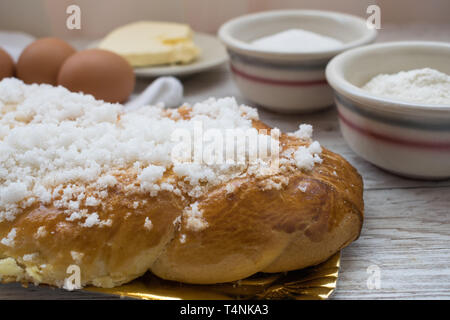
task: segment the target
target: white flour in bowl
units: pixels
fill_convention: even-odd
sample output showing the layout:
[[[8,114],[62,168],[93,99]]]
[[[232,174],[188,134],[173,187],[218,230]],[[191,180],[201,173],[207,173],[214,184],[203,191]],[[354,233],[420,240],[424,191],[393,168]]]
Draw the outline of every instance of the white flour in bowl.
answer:
[[[312,32],[300,29],[289,29],[275,34],[257,39],[251,42],[252,46],[259,49],[289,53],[297,53],[336,49],[344,43],[337,39],[325,36]]]
[[[450,108],[450,75],[438,71],[430,68],[425,68],[406,71],[402,71],[395,74],[381,74],[376,76],[363,86],[362,89],[379,96],[401,100],[408,102],[429,104],[448,105]]]

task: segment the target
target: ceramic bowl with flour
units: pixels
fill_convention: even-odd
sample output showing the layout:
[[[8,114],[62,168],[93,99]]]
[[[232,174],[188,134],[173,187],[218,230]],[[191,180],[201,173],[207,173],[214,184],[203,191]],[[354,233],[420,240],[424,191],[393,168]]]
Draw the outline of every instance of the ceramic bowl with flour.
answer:
[[[325,78],[325,67],[331,58],[343,51],[372,42],[376,36],[376,30],[367,28],[365,19],[353,16],[334,12],[311,10],[283,10],[281,11],[271,11],[241,16],[226,23],[219,29],[219,37],[226,46],[230,57],[230,66],[237,84],[243,95],[252,102],[269,109],[279,112],[291,113],[308,112],[325,108],[333,103],[332,91]]]
[[[450,177],[450,44],[437,42],[389,42],[350,50],[335,57],[329,64],[326,71],[327,80],[335,91],[335,99],[338,110],[341,130],[346,141],[355,152],[370,162],[386,170],[408,177],[430,179],[442,179]]]

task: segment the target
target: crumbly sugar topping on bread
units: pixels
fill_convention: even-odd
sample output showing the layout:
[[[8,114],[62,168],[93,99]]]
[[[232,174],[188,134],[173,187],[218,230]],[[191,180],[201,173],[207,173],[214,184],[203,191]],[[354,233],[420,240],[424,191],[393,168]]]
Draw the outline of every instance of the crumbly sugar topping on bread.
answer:
[[[312,170],[316,163],[322,163],[323,159],[319,156],[322,152],[322,148],[318,141],[312,141],[312,137],[313,129],[311,125],[305,124],[301,124],[298,130],[292,133],[289,133],[289,135],[310,142],[309,146],[301,146],[296,149],[288,149],[284,151],[283,156],[284,157],[280,160],[280,164],[289,166],[290,165],[294,166],[298,169],[308,171]]]
[[[153,227],[152,221],[147,217],[146,216],[144,223],[144,228],[148,229],[146,230],[151,230]]]
[[[14,242],[16,235],[16,228],[12,228],[6,237],[1,240],[0,239],[0,243],[6,246],[10,246],[9,247],[13,246],[15,241]]]
[[[23,261],[31,261],[36,258],[39,254],[37,253],[33,253],[29,254],[26,254],[22,257]]]
[[[309,140],[312,138],[313,128],[311,125],[307,124],[300,124],[298,130],[294,132],[289,134],[289,135],[297,137],[301,139],[308,140]]]
[[[202,211],[199,207],[198,202],[195,202],[188,208],[183,212],[183,215],[186,219],[186,227],[191,230],[197,231],[205,229],[208,225],[208,223],[203,219],[203,215]]]
[[[246,130],[252,134],[258,143],[279,144],[269,133],[261,133],[252,127],[252,120],[259,119],[256,110],[245,106],[239,106],[233,98],[212,99],[190,106],[189,117],[184,116],[180,110],[151,106],[128,112],[120,104],[111,104],[95,100],[92,96],[69,92],[65,88],[46,85],[26,85],[18,79],[8,78],[0,81],[0,221],[12,221],[20,211],[34,204],[51,205],[62,210],[69,221],[76,221],[84,227],[106,227],[112,224],[110,220],[100,220],[97,209],[103,207],[110,189],[119,185],[131,193],[144,193],[154,197],[163,190],[173,192],[177,195],[198,198],[211,187],[243,175],[270,175],[270,155],[259,155],[258,150],[237,148],[237,158],[254,159],[246,162],[230,162],[226,156],[223,162],[208,163],[195,161],[195,151],[180,158],[174,158],[173,150],[180,142],[173,139],[173,134],[178,130],[195,140],[199,125],[203,131],[211,131],[238,136]],[[290,161],[279,162],[285,165],[295,165],[299,168],[309,170],[320,161],[320,145],[313,143],[309,146],[290,151]],[[195,204],[186,209],[184,214],[191,229],[200,230],[205,226],[200,210]],[[312,128],[301,126],[297,135],[302,138],[312,133]],[[120,179],[123,175],[132,172],[134,179]],[[4,239],[7,243],[13,243],[14,234]],[[165,178],[169,171],[174,174],[176,178]],[[203,146],[204,151],[209,146],[207,141]],[[36,236],[41,236],[46,230],[41,230]]]

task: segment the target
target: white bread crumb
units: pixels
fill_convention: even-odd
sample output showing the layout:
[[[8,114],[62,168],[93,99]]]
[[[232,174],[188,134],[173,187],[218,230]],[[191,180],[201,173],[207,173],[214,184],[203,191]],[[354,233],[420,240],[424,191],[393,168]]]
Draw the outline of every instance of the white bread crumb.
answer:
[[[45,237],[47,234],[47,232],[45,226],[40,226],[37,230],[34,236],[36,239]]]
[[[322,161],[319,155],[322,151],[320,144],[316,140],[307,147],[301,146],[294,152],[294,158],[295,164],[299,169],[312,170],[315,163],[321,163]]]
[[[8,234],[7,237],[3,238],[0,242],[2,244],[6,246],[12,247],[15,245],[15,241],[14,240],[16,236],[16,228],[12,228]]]
[[[32,253],[30,254],[25,254],[22,258],[22,260],[27,262],[30,261],[31,261],[38,256],[38,253]]]
[[[289,135],[297,137],[304,140],[310,140],[312,137],[313,132],[313,128],[311,125],[307,124],[300,124],[298,130],[294,132],[289,134]]]
[[[186,228],[190,230],[197,231],[199,231],[205,229],[208,225],[208,223],[204,220],[203,216],[203,212],[198,206],[198,202],[195,202],[188,208],[183,212],[183,214],[186,219]]]
[[[146,216],[144,224],[144,228],[148,229],[146,230],[151,230],[153,227],[152,221],[147,217]]]

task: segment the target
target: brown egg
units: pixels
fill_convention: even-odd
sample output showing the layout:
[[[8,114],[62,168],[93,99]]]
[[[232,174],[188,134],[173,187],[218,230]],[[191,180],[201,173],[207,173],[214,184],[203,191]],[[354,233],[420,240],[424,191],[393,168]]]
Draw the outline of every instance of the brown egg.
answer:
[[[41,38],[28,45],[21,54],[17,63],[17,77],[27,83],[45,83],[55,85],[57,84],[57,79],[60,68],[67,58],[76,52],[74,48],[63,40],[56,38]]]
[[[61,85],[74,92],[82,92],[87,94],[91,94],[97,99],[113,103],[117,102],[120,103],[125,102],[133,91],[135,83],[135,77],[133,69],[127,61],[122,57],[112,52],[99,49],[91,49],[80,51],[68,58],[61,68],[58,78],[58,84]]]
[[[0,48],[0,81],[4,78],[11,77],[13,77],[15,73],[15,65],[13,60],[9,54],[7,52]]]

